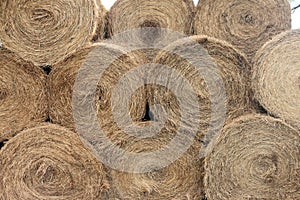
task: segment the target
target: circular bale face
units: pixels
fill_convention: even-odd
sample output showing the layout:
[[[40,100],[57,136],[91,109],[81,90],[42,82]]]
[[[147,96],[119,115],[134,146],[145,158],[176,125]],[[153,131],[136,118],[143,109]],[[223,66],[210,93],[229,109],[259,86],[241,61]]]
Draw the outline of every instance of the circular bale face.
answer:
[[[76,130],[74,119],[74,115],[73,111],[80,112],[80,109],[72,108],[73,103],[74,85],[76,81],[80,82],[78,75],[80,71],[84,71],[84,64],[88,65],[99,60],[112,60],[102,77],[92,77],[98,79],[98,85],[94,95],[94,101],[99,121],[101,121],[103,127],[107,124],[115,124],[113,117],[108,114],[111,112],[111,99],[114,87],[118,84],[119,79],[129,71],[147,61],[141,52],[126,53],[121,47],[115,45],[103,44],[94,44],[85,48],[84,48],[68,57],[68,58],[54,66],[49,76],[49,83],[50,93],[49,97],[50,119],[55,123],[60,124],[73,130]],[[131,95],[129,109],[130,107],[130,115],[133,121],[141,121],[145,114],[146,108],[146,95],[145,90],[141,87]],[[102,54],[93,55],[93,50],[99,48]],[[118,98],[122,99],[125,94],[128,90],[124,90],[122,94],[117,94]],[[93,71],[89,71],[91,76],[93,76],[97,70],[96,66]],[[143,78],[145,74],[139,74],[139,77]],[[107,67],[103,65],[102,67]]]
[[[113,40],[117,37],[135,32],[132,36],[130,45],[139,43],[137,41],[141,40],[147,46],[142,50],[151,62],[158,53],[160,49],[152,48],[154,43],[159,44],[165,43],[166,40],[172,41],[170,32],[178,36],[184,37],[192,34],[192,23],[195,7],[192,0],[166,0],[162,1],[158,0],[150,0],[152,1],[144,0],[117,0],[110,10],[108,16],[108,34]]]
[[[300,199],[300,183],[299,185],[300,176],[299,172],[300,160],[299,151],[300,137],[299,132],[281,121],[268,116],[258,115],[246,115],[227,125],[222,132],[211,145],[212,150],[207,156],[205,162],[205,191],[208,199],[220,200],[243,199]]]
[[[291,29],[291,15],[289,0],[263,0],[245,1],[229,0],[225,1],[219,0],[201,0],[199,2],[194,20],[194,26],[195,34],[203,34],[224,40],[236,46],[236,48],[245,53],[250,62],[256,51],[266,42],[276,35],[284,31]]]
[[[300,50],[300,30],[291,30],[293,31],[288,31],[277,36],[272,40],[265,44],[257,53],[254,60],[253,79],[252,83],[255,93],[255,97],[266,110],[273,115],[282,119],[300,129],[300,62],[298,58]]]
[[[146,173],[128,173],[115,170],[111,170],[110,174],[112,182],[112,188],[113,194],[110,196],[116,196],[122,199],[144,199],[148,200],[175,199],[188,199],[195,200],[200,199],[203,195],[203,159],[199,158],[199,153],[201,146],[194,143],[194,145],[177,160],[169,166]],[[150,140],[138,141],[130,139],[126,142],[129,144],[122,147],[127,151],[130,152],[142,153],[151,152],[163,147],[172,139],[172,134],[176,132],[166,131],[162,131],[159,137]],[[142,164],[138,161],[131,161],[134,162],[139,162],[136,166],[141,166],[146,168],[151,165],[151,160],[145,159]],[[164,160],[169,158],[160,158]]]
[[[24,0],[4,0],[0,6],[0,36],[4,47],[9,49],[18,54],[24,59],[33,62],[36,66],[52,65],[65,58],[67,55],[96,38],[104,38],[105,15],[106,11],[102,5],[94,0],[41,0],[37,1],[31,0],[30,1]]]
[[[79,139],[78,135],[66,129],[56,125],[46,124],[42,124],[34,128],[25,130],[15,137],[10,140],[0,151],[0,172],[1,176],[0,185],[1,192],[0,199],[13,200],[42,200],[53,199],[57,200],[70,199],[82,199],[86,200],[97,199],[106,199],[106,192],[109,187],[106,178],[106,174],[101,163],[97,162],[87,149],[83,145]]]
[[[250,73],[250,66],[244,55],[237,50],[231,45],[223,41],[203,35],[198,35],[176,41],[168,46],[158,54],[154,62],[160,64],[165,65],[180,72],[182,76],[186,77],[198,96],[201,113],[201,123],[208,125],[211,118],[212,106],[213,102],[221,102],[223,98],[221,94],[225,93],[226,119],[231,120],[244,114],[252,109],[252,100],[249,75]],[[174,113],[174,116],[180,116],[175,112],[180,110],[178,104],[170,104],[168,99],[173,99],[165,88],[153,89],[153,87],[148,87],[148,97],[150,104],[161,104]],[[197,62],[194,60],[192,64],[177,53],[187,54],[184,56],[196,58]],[[156,67],[151,73],[160,74],[160,67]],[[217,117],[222,119],[221,110],[215,110],[219,113]],[[200,47],[202,48],[201,52],[195,52],[196,47]],[[194,67],[198,64],[202,65],[199,71]],[[215,78],[219,76],[220,81]],[[213,85],[208,82],[215,82]]]
[[[9,139],[15,135],[20,131],[26,128],[34,126],[38,123],[43,122],[47,119],[48,113],[47,92],[48,92],[46,84],[46,77],[43,71],[35,66],[31,63],[25,61],[15,54],[5,49],[0,49],[0,142],[4,140]]]
[[[110,35],[115,35],[131,29],[136,29],[144,27],[152,27],[169,29],[183,33],[188,35],[192,33],[192,20],[194,9],[194,5],[192,0],[168,0],[164,1],[154,0],[150,1],[146,0],[118,0],[112,7],[109,13],[109,29]]]

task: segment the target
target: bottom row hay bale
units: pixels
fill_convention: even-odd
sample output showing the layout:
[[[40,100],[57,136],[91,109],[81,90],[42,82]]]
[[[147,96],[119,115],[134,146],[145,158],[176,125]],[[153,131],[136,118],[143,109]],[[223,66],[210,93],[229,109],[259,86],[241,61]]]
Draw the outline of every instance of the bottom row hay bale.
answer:
[[[0,152],[0,200],[29,200],[70,199],[82,199],[86,200],[97,199],[106,199],[106,192],[109,188],[106,178],[106,174],[101,163],[98,162],[82,144],[78,135],[66,129],[56,125],[47,124],[43,124],[35,128],[25,130],[7,142]]]
[[[217,200],[269,199],[275,200],[288,199],[300,199],[300,152],[300,133],[280,120],[268,116],[254,115],[247,115],[236,120],[232,123],[226,126],[213,144],[210,152],[206,158],[205,162],[205,189],[208,199]]]

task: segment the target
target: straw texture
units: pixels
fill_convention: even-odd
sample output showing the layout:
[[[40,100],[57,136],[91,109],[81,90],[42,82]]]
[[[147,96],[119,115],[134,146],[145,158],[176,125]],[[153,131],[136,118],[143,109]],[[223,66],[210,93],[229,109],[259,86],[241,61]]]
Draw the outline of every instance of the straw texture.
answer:
[[[54,66],[49,76],[50,98],[49,96],[50,112],[50,117],[53,122],[60,124],[75,131],[75,127],[72,110],[72,100],[73,88],[79,71],[88,58],[88,55],[92,52],[94,48],[99,48],[99,44],[95,44],[82,49],[61,62]],[[95,101],[98,112],[106,112],[111,106],[111,99],[112,91],[122,76],[131,69],[137,67],[139,63],[144,63],[147,59],[143,55],[138,52],[133,52],[126,55],[126,52],[116,45],[102,44],[101,48],[104,53],[95,57],[95,60],[100,59],[111,59],[113,56],[122,55],[113,62],[108,67],[102,77],[99,77],[98,89],[95,94]],[[134,121],[140,121],[145,114],[146,98],[146,94],[142,87],[138,91],[133,94],[130,103],[130,110],[128,111]],[[96,72],[91,71],[90,74],[94,74]],[[140,78],[145,75],[140,74]]]
[[[235,48],[223,41],[215,39],[210,37],[198,35],[199,36],[192,36],[187,39],[178,40],[166,48],[166,50],[162,50],[156,58],[154,62],[163,65],[168,66],[177,71],[188,80],[198,97],[199,107],[201,112],[200,129],[198,130],[205,130],[211,119],[212,106],[213,96],[215,102],[221,101],[221,93],[224,92],[226,96],[225,98],[226,118],[229,120],[239,116],[250,110],[251,106],[250,99],[251,90],[249,86],[249,64],[244,55],[238,52]],[[147,96],[150,105],[159,104],[163,105],[165,109],[173,113],[170,117],[171,121],[178,121],[176,117],[180,116],[180,109],[174,95],[172,98],[172,93],[166,88],[159,86],[148,87]],[[209,63],[201,69],[198,73],[192,64],[174,52],[178,52],[183,54],[187,53],[193,57],[200,57],[196,62]],[[219,75],[224,85],[224,91],[220,91],[221,83],[214,88],[209,88],[206,81],[211,78],[211,80]],[[193,42],[200,46],[207,55],[203,54],[203,52],[194,52]],[[160,73],[157,67],[152,73]],[[222,118],[221,113],[217,108],[216,112],[220,112],[219,118]],[[182,91],[182,95],[185,96],[184,91]],[[216,66],[208,65],[212,63]],[[194,104],[189,106],[193,108]]]
[[[266,200],[295,199],[300,199],[299,169],[300,161],[299,151],[300,137],[299,132],[289,126],[281,121],[267,116],[257,115],[247,115],[226,126],[213,144],[211,153],[208,154],[205,165],[205,189],[208,199],[221,200],[266,199]]]
[[[174,199],[182,199],[199,200],[203,195],[203,159],[199,159],[199,153],[201,146],[195,142],[192,147],[177,160],[167,167],[146,173],[129,173],[112,170],[110,174],[112,181],[112,191],[115,193],[110,195],[116,198],[127,199],[149,200]],[[168,144],[169,140],[172,139],[172,132],[163,131],[159,133],[161,137],[156,137],[148,140],[138,141],[129,138],[127,145],[123,145],[122,147],[129,152],[143,153],[154,151]],[[151,160],[146,160],[145,162],[151,163]],[[117,136],[122,137],[122,133]],[[169,159],[167,158],[161,157],[161,159]],[[148,163],[144,163],[146,167]]]
[[[25,61],[20,58],[15,54],[5,49],[0,49],[0,142],[6,139],[9,139],[25,128],[33,126],[40,122],[44,122],[47,118],[48,114],[47,92],[46,81],[46,77],[42,70],[33,66],[33,64]]]
[[[225,1],[221,0],[201,0],[198,5],[195,17],[194,24],[195,34],[204,34],[224,40],[236,46],[236,48],[245,53],[250,61],[258,49],[266,42],[274,36],[282,32],[291,28],[291,14],[289,0],[263,0],[245,1],[229,0]]]
[[[94,158],[83,146],[77,134],[59,126],[48,124],[41,125],[24,131],[9,141],[0,152],[0,172],[1,176],[0,183],[0,199],[11,200],[29,200],[70,199],[84,199],[88,200],[95,199],[106,199],[106,191],[109,188],[106,180],[106,174],[101,164],[97,162]]]
[[[48,65],[52,65],[65,58],[68,54],[73,52],[77,49],[96,38],[104,38],[105,12],[104,8],[99,1],[93,0],[37,0],[3,0],[0,6],[0,36],[4,47],[18,53],[23,58],[32,62],[37,66]]]
[[[293,30],[280,34],[261,48],[254,59],[253,80],[253,87],[255,91],[255,96],[262,106],[273,115],[279,117],[300,129],[300,62],[298,58],[300,50],[300,30]]]
[[[109,13],[109,31],[110,35],[115,35],[122,32],[133,29],[137,29],[143,27],[153,27],[170,29],[182,33],[188,34],[188,35],[192,33],[192,20],[194,9],[194,5],[192,0],[166,0],[162,1],[158,0],[154,0],[150,1],[146,0],[118,0],[112,7]]]

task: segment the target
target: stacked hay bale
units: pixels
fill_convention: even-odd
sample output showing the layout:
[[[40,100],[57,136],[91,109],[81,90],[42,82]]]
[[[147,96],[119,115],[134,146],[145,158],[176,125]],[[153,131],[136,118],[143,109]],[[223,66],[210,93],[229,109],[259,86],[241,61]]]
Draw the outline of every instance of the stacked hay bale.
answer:
[[[201,0],[198,4],[197,11],[195,17],[194,24],[195,34],[203,34],[224,40],[236,46],[236,48],[245,53],[250,61],[253,57],[258,49],[266,42],[276,35],[286,30],[291,29],[291,12],[290,5],[288,0],[263,0],[245,1],[229,0],[225,1],[219,0]]]
[[[189,148],[180,158],[168,166],[163,168],[144,173],[136,173],[124,172],[117,170],[110,170],[111,184],[112,189],[110,193],[110,197],[116,197],[122,199],[146,199],[148,200],[153,199],[157,200],[164,199],[199,199],[204,193],[203,182],[202,184],[203,176],[203,169],[202,165],[203,159],[199,158],[199,151],[201,145],[194,143],[193,147]],[[144,153],[153,152],[167,145],[172,140],[172,133],[165,131],[165,135],[154,139],[141,141],[133,141],[133,139],[129,140],[127,145],[122,146],[127,152]],[[139,163],[135,166],[141,166],[146,167],[151,164],[152,160],[146,159],[143,164]],[[162,156],[161,159],[169,159],[166,157]],[[123,133],[117,135],[120,137]],[[177,134],[174,131],[173,134]]]
[[[135,29],[146,27],[150,27],[170,29],[176,31],[189,35],[192,33],[192,20],[194,9],[194,5],[192,0],[168,0],[162,1],[156,0],[152,1],[142,0],[117,0],[110,10],[109,15],[109,24],[108,29],[111,36],[130,30]]]
[[[66,59],[54,66],[49,76],[49,86],[50,94],[49,98],[50,112],[50,118],[52,122],[56,123],[69,128],[75,130],[75,124],[73,116],[73,111],[77,110],[71,106],[73,105],[72,98],[74,85],[76,81],[80,82],[77,78],[83,65],[88,65],[95,64],[101,55],[101,60],[114,61],[106,66],[100,65],[105,71],[105,72],[99,81],[98,87],[94,98],[98,109],[98,112],[103,111],[111,107],[111,97],[115,86],[118,82],[122,75],[126,74],[127,72],[141,64],[146,62],[146,59],[141,52],[133,52],[130,54],[126,54],[121,47],[114,45],[97,43],[87,47],[83,48],[70,56]],[[132,99],[130,109],[130,114],[134,121],[141,121],[141,120],[145,114],[146,101],[145,90],[142,89],[136,92]],[[94,75],[96,68],[93,68],[94,71],[87,71],[88,75]],[[90,57],[93,52],[97,52],[94,58]],[[144,74],[140,74],[140,77],[144,77]],[[90,61],[94,63],[87,63]],[[105,115],[104,119],[108,117]],[[84,86],[86,83],[82,83]]]
[[[119,37],[127,31],[132,34],[129,42],[124,44],[127,46],[134,42],[134,40],[142,40],[144,44],[144,52],[148,57],[150,62],[154,59],[159,50],[154,47],[153,43],[159,43],[163,40],[166,40],[163,29],[175,32],[182,37],[185,35],[191,35],[193,31],[192,23],[194,14],[195,7],[192,0],[166,0],[162,1],[158,0],[154,0],[150,1],[146,0],[117,0],[110,10],[108,15],[108,35],[111,37]],[[176,40],[167,35],[169,42]]]
[[[0,199],[187,199],[198,200],[206,197],[210,199],[300,199],[299,188],[299,112],[299,63],[294,52],[299,53],[299,30],[286,32],[276,36],[280,32],[290,29],[290,10],[287,0],[265,1],[258,0],[241,2],[236,0],[224,1],[200,0],[196,10],[191,0],[158,1],[134,0],[118,0],[107,14],[100,0],[11,1],[5,0],[0,6],[0,39],[6,49],[0,47]],[[258,103],[267,113],[279,119],[263,115],[256,107]],[[50,64],[51,72],[47,76],[40,67]]]
[[[15,52],[24,59],[33,62],[36,66],[52,65],[62,60],[69,54],[75,51],[82,46],[92,41],[93,38],[104,38],[105,12],[104,8],[97,0],[51,0],[43,1],[45,0],[33,1],[6,0],[1,2],[0,9],[0,36],[4,47]]]
[[[299,152],[300,136],[299,132],[294,129],[280,120],[271,117],[259,115],[246,115],[227,125],[216,139],[211,151],[206,158],[205,184],[207,199],[222,200],[229,199],[300,199],[299,186],[299,174],[300,156]]]
[[[4,49],[0,49],[0,142],[9,139],[24,129],[35,125],[46,120],[48,116],[48,109],[47,96],[48,92],[46,84],[46,77],[42,69],[37,68],[31,63],[25,61],[11,51]]]
[[[255,93],[255,97],[268,112],[277,117],[278,117],[300,129],[300,95],[299,91],[300,87],[300,62],[298,58],[300,50],[300,30],[294,30],[285,32],[277,36],[272,40],[267,43],[258,51],[254,60],[253,79],[253,86]]]
[[[0,152],[0,172],[1,176],[0,185],[0,199],[11,200],[51,199],[105,199],[106,192],[109,188],[107,183],[106,176],[103,166],[98,162],[82,144],[77,134],[59,126],[48,124],[41,124],[34,128],[25,130],[9,141]]]

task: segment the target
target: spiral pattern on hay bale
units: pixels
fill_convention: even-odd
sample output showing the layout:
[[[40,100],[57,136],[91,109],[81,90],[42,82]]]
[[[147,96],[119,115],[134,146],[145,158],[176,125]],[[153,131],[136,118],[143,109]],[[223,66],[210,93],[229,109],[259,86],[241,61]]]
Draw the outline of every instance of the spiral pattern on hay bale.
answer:
[[[177,160],[167,167],[146,173],[128,173],[115,170],[111,170],[110,176],[112,181],[112,189],[110,195],[116,198],[127,199],[151,200],[172,199],[182,199],[199,200],[203,195],[203,159],[199,157],[199,149],[201,148],[200,144],[193,143],[195,144]],[[163,137],[151,139],[152,140],[136,141],[131,139],[127,145],[123,145],[123,147],[126,151],[139,153],[150,152],[154,151],[168,144],[168,140],[172,138],[171,132],[165,132]],[[144,159],[143,163],[146,167],[152,161]],[[160,158],[164,160],[169,158]],[[121,137],[121,134],[117,135]]]
[[[52,65],[63,59],[69,54],[92,40],[94,38],[104,38],[105,14],[104,8],[100,3],[100,1],[92,0],[41,0],[37,1],[31,0],[6,0],[1,2],[0,9],[0,37],[4,47],[9,49],[14,52],[18,53],[23,59],[31,61],[37,66],[48,65]]]
[[[144,27],[152,27],[169,29],[183,33],[188,34],[188,35],[192,33],[192,19],[194,10],[194,6],[193,1],[189,0],[163,0],[165,1],[154,0],[150,1],[146,0],[118,0],[112,7],[109,13],[109,29],[110,35],[115,35],[131,29],[136,29]]]
[[[246,54],[249,60],[251,60],[258,49],[266,42],[274,36],[282,32],[291,28],[291,15],[289,0],[263,0],[245,1],[229,0],[225,1],[221,0],[201,0],[198,5],[194,21],[195,34],[204,34],[224,40],[236,46],[240,50]]]
[[[253,86],[255,93],[255,97],[267,111],[276,116],[281,118],[291,124],[300,129],[300,62],[298,58],[300,50],[300,30],[291,30],[293,31],[288,31],[279,35],[269,42],[264,45],[257,53],[254,60],[253,79]]]
[[[93,156],[87,151],[81,142],[77,134],[59,126],[50,124],[43,124],[31,129],[25,130],[9,141],[0,152],[0,172],[1,176],[0,185],[1,192],[0,199],[12,200],[53,199],[105,199],[106,191],[108,188],[105,171],[101,163],[97,162]]]
[[[108,67],[102,77],[99,77],[99,84],[95,96],[95,100],[98,112],[106,112],[105,110],[111,107],[111,103],[110,98],[115,85],[117,84],[119,80],[125,73],[133,68],[137,67],[140,63],[144,63],[147,59],[139,52],[126,53],[121,47],[114,45],[97,43],[87,47],[86,47],[73,54],[63,61],[54,66],[49,76],[49,81],[50,95],[49,99],[50,111],[50,117],[53,122],[60,124],[75,131],[75,127],[72,110],[72,100],[73,88],[79,71],[86,61],[91,52],[96,48],[100,48],[103,53],[102,55],[97,55],[96,56],[95,60],[99,59],[99,56],[102,60],[114,58],[115,55],[122,55],[115,60]],[[133,94],[131,98],[130,113],[133,121],[140,121],[145,114],[146,98],[146,92],[141,88]],[[144,76],[142,73],[140,77]],[[94,72],[90,73],[94,75]],[[105,118],[107,118],[104,114]]]
[[[298,131],[281,121],[268,116],[258,115],[246,115],[227,125],[212,145],[212,151],[208,155],[205,161],[205,189],[208,199],[220,200],[239,199],[300,199],[300,194],[299,190],[300,186],[299,182],[300,176],[299,171],[300,159],[299,152],[300,136]]]
[[[249,64],[243,54],[226,42],[202,35],[195,36],[192,36],[187,39],[179,40],[170,45],[160,52],[154,61],[155,63],[168,66],[180,72],[180,74],[188,79],[199,99],[199,106],[201,113],[200,127],[199,130],[205,130],[208,126],[211,120],[212,104],[212,94],[216,102],[221,101],[221,94],[223,91],[218,91],[222,89],[220,85],[224,84],[224,89],[226,94],[226,118],[230,120],[243,114],[251,109],[250,97],[251,91],[249,85]],[[175,118],[179,116],[180,107],[175,102],[171,92],[166,88],[154,86],[156,87],[148,87],[147,96],[150,105],[158,104],[162,105],[173,114],[170,115],[170,121],[179,121]],[[173,52],[189,52],[190,56],[201,58],[197,62],[207,63],[212,62],[216,66],[210,66],[209,64],[201,69],[200,74],[195,70],[194,65]],[[221,83],[214,88],[209,88],[207,81],[209,79],[219,75],[222,78]],[[203,50],[208,53],[198,52],[194,52],[191,41],[200,45]],[[150,73],[160,73],[159,68]],[[217,114],[218,118],[222,118],[221,114]],[[213,94],[209,92],[212,90]]]
[[[47,93],[48,91],[46,85],[46,77],[44,73],[41,69],[37,68],[31,63],[25,61],[15,54],[5,49],[0,49],[0,142],[4,140],[9,139],[25,128],[33,126],[40,122],[44,122],[47,118],[48,112]]]

